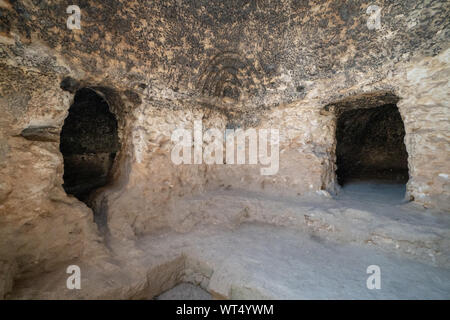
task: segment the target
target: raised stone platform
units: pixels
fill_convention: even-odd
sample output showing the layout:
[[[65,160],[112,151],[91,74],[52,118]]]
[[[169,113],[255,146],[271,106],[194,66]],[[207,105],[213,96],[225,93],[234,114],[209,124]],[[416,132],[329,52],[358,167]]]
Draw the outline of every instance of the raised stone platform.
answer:
[[[174,229],[161,230],[133,241],[106,237],[109,254],[87,261],[73,261],[48,274],[17,281],[10,298],[73,299],[177,299],[197,293],[199,298],[210,297],[221,299],[450,299],[449,233],[450,219],[445,213],[427,210],[407,203],[403,200],[404,189],[401,185],[378,183],[353,183],[344,187],[336,198],[320,196],[285,198],[236,190],[220,190],[194,197],[186,197],[173,204],[172,212],[167,213]],[[80,265],[82,290],[67,290],[66,285],[68,264]],[[366,283],[368,276],[367,267],[377,265],[381,271],[381,289],[368,290]]]
[[[189,282],[203,288],[217,298],[246,299],[450,299],[450,270],[399,257],[372,247],[332,242],[316,235],[310,235],[295,229],[253,223],[244,224],[233,230],[227,230],[211,227],[185,234],[169,232],[142,238],[136,251],[121,249],[121,254],[113,259],[105,259],[92,264],[80,264],[82,272],[82,290],[65,290],[67,275],[63,266],[60,271],[19,283],[11,298],[28,298],[85,299],[89,298],[138,299],[151,299],[180,283]],[[381,290],[369,290],[365,284],[369,276],[366,272],[369,265],[378,265],[381,270]]]

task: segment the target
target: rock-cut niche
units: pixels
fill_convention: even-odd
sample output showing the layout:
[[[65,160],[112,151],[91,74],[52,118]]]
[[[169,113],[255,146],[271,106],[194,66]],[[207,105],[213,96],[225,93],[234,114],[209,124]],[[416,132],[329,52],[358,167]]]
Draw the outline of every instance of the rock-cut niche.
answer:
[[[107,101],[95,91],[89,88],[84,88],[77,91],[61,132],[60,146],[60,150],[64,158],[64,182],[63,187],[66,193],[73,195],[80,200],[85,202],[92,191],[109,183],[110,172],[116,155],[119,149],[118,126],[116,117],[110,110]]]
[[[391,103],[375,107],[351,109],[340,113],[337,119],[336,137],[337,141],[336,153],[337,159],[337,176],[339,184],[343,185],[350,181],[357,180],[373,181],[374,180],[405,184],[408,180],[408,155],[404,142],[405,132],[404,125],[396,104]]]

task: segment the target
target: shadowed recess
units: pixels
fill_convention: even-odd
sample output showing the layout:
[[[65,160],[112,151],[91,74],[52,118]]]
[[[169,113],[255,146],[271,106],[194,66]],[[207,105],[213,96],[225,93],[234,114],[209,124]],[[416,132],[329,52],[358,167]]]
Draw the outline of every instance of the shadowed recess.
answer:
[[[381,180],[402,183],[406,183],[408,179],[408,157],[404,141],[405,130],[400,114],[395,104],[388,104],[374,108],[355,109],[343,112],[338,117],[336,136],[337,140],[336,152],[337,156],[337,172],[338,182],[342,185],[351,180]]]
[[[109,110],[108,103],[99,95],[94,91],[88,88],[84,88],[77,91],[74,102],[70,108],[68,117],[66,118],[61,132],[60,149],[64,158],[64,188],[67,193],[73,195],[82,201],[86,201],[87,196],[95,189],[107,184],[108,180],[108,176],[116,154],[119,148],[119,143],[116,117]]]

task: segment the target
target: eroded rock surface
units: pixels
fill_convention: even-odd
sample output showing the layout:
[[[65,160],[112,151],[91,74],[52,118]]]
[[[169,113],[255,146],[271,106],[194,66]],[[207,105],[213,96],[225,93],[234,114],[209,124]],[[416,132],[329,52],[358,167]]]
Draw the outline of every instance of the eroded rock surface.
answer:
[[[144,0],[78,1],[81,12],[81,29],[67,29],[67,4],[60,1],[20,1],[0,0],[0,272],[0,296],[25,297],[29,289],[34,297],[51,297],[64,291],[65,268],[74,261],[92,271],[93,292],[68,297],[137,298],[161,294],[183,280],[184,258],[150,257],[151,267],[136,262],[149,252],[136,249],[141,238],[161,233],[190,232],[200,225],[218,224],[224,230],[250,221],[288,226],[292,223],[304,233],[322,232],[339,241],[370,242],[391,252],[448,268],[448,226],[444,217],[440,229],[434,225],[435,215],[448,215],[450,208],[450,173],[449,80],[450,69],[449,24],[450,8],[446,0],[377,0],[381,13],[380,27],[369,27],[368,1],[300,0],[210,0]],[[384,125],[392,141],[405,143],[396,150],[375,150],[384,143],[367,143],[365,164],[373,164],[379,154],[402,170],[401,179],[407,180],[405,197],[411,204],[387,204],[386,213],[402,212],[408,219],[391,227],[392,217],[377,217],[369,203],[353,212],[350,204],[330,205],[331,198],[341,191],[337,179],[337,130],[339,117],[348,112],[379,111],[387,105],[393,105],[397,124],[403,124],[404,134],[396,126]],[[240,165],[220,164],[176,165],[171,161],[172,133],[177,127],[192,130],[197,119],[205,129],[279,129],[279,171],[267,177],[260,174],[261,165]],[[71,117],[70,110],[82,90],[91,90],[106,107],[116,125],[108,126],[102,121],[86,121],[91,130],[84,137],[106,148],[71,153],[74,179],[93,171],[99,179],[90,179],[81,193],[63,188],[71,163],[65,161],[59,145],[68,147],[85,146],[78,123],[73,127],[72,140],[64,138],[64,123]],[[45,272],[55,279],[59,289],[33,279]],[[305,204],[312,195],[321,197],[313,208]],[[253,295],[238,287],[235,297]],[[199,285],[209,277],[197,275]],[[121,261],[110,262],[118,251]],[[346,223],[357,227],[355,233],[346,227]],[[128,265],[133,275],[121,270]],[[170,265],[172,274],[161,272]],[[67,193],[75,194],[89,205],[82,202]],[[106,139],[113,126],[113,139]],[[105,281],[110,274],[115,284]],[[386,110],[379,117],[389,117]],[[350,162],[360,161],[352,156]]]

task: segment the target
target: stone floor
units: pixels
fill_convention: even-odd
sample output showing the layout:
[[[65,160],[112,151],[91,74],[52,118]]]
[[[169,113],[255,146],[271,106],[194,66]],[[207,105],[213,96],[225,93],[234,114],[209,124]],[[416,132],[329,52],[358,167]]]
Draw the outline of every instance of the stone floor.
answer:
[[[211,294],[210,294],[199,286],[196,286],[189,283],[182,283],[178,285],[156,297],[155,300],[211,300],[212,298]]]
[[[213,230],[203,230],[184,236],[170,235],[172,250],[180,250],[195,265],[203,265],[204,270],[210,268],[212,272],[206,290],[233,299],[255,298],[260,299],[450,299],[450,270],[436,267],[396,256],[373,248],[352,244],[335,243],[316,236],[306,235],[300,231],[267,225],[245,224],[233,231]],[[369,276],[366,272],[369,265],[378,265],[381,270],[381,290],[368,290],[365,282]],[[146,240],[143,249],[154,252],[169,240],[167,236]]]
[[[180,204],[190,220],[203,219],[201,224],[187,225],[184,231],[166,230],[142,237],[132,242],[114,241],[110,243],[111,257],[90,261],[72,262],[80,265],[82,272],[82,290],[73,291],[65,289],[65,267],[37,278],[18,282],[10,298],[117,299],[183,299],[187,297],[241,299],[450,299],[449,231],[450,227],[448,216],[406,204],[404,200],[404,187],[390,184],[356,184],[345,185],[336,199],[323,197],[315,198],[287,199],[234,191],[216,192],[183,200]],[[380,266],[381,274],[381,289],[368,290],[366,283],[368,277],[367,268],[372,265]]]
[[[406,202],[405,198],[406,188],[405,184],[389,182],[390,181],[363,181],[353,180],[342,187],[341,191],[336,198],[342,203],[347,203],[354,204],[359,202],[366,208],[369,206],[375,206],[381,203],[383,204],[398,205]]]

